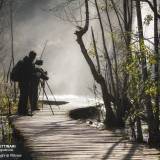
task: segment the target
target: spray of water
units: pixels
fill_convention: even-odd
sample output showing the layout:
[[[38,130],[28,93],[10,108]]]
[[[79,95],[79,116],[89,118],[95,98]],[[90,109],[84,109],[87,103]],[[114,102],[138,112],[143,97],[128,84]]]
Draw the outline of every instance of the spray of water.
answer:
[[[58,1],[46,0],[47,1],[40,0],[36,1],[32,0],[26,1],[22,0],[19,4],[15,9],[13,22],[14,32],[14,50],[16,62],[17,61],[25,56],[30,50],[34,50],[40,55],[43,49],[46,39],[48,42],[43,56],[44,64],[43,69],[47,70],[50,78],[49,83],[55,94],[61,95],[66,94],[82,95],[84,96],[90,94],[88,88],[92,88],[93,79],[87,64],[80,51],[79,47],[76,42],[74,34],[75,28],[71,23],[62,20],[56,17],[53,12],[48,12],[47,9],[57,7],[58,3],[62,3],[62,1]],[[5,62],[8,62],[10,57],[8,56]],[[9,42],[9,32],[7,37]],[[7,55],[10,55],[10,51],[8,51]],[[13,2],[16,3],[16,1]]]

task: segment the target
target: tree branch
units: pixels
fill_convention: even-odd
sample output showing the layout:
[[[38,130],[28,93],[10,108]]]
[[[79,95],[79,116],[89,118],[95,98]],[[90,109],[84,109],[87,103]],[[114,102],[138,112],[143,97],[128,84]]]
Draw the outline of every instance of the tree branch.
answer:
[[[148,0],[141,0],[139,1],[144,2],[148,3],[148,4],[153,12],[156,12],[156,10],[152,3]],[[160,18],[160,14],[157,13],[158,18]],[[138,0],[134,0],[136,1]]]
[[[93,28],[91,26],[92,39],[94,45],[94,49],[96,57],[97,64],[98,70],[99,75],[101,72],[101,70],[99,58],[97,48],[95,38]]]
[[[88,31],[89,25],[89,13],[88,0],[85,0],[86,14],[86,19],[84,27],[79,27],[79,26],[77,27],[78,29],[75,33],[77,37],[77,41],[80,46],[80,48],[84,57],[88,64],[90,68],[92,74],[96,82],[100,84],[102,86],[103,90],[106,86],[104,78],[96,69],[94,64],[90,57],[89,58],[88,52],[85,46],[82,38],[84,34]],[[105,90],[105,96],[106,96],[108,101],[110,101],[115,102],[115,98]]]
[[[87,50],[82,39],[83,35],[88,31],[89,25],[89,13],[88,0],[85,0],[86,12],[86,19],[85,24],[83,28],[78,26],[77,25],[78,30],[74,33],[77,35],[77,41],[79,44],[82,52],[87,62],[90,67],[91,71],[93,75],[97,82],[98,78],[98,74],[95,67],[93,62],[90,58],[88,54]]]

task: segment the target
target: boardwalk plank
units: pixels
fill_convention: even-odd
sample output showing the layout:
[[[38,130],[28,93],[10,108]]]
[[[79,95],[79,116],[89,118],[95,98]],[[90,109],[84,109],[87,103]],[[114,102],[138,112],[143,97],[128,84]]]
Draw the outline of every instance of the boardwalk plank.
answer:
[[[146,146],[129,142],[130,141],[123,137],[124,133],[120,130],[113,131],[103,130],[99,130],[88,125],[75,120],[70,119],[67,115],[69,111],[75,107],[72,107],[67,104],[60,108],[60,110],[56,107],[54,107],[55,115],[53,116],[50,112],[49,107],[45,106],[43,110],[38,112],[32,117],[25,116],[16,118],[13,122],[14,127],[19,133],[24,138],[26,147],[30,149],[30,153],[34,160],[63,160],[67,159],[72,160],[118,160],[159,160],[160,155],[160,151],[155,149],[150,149]]]

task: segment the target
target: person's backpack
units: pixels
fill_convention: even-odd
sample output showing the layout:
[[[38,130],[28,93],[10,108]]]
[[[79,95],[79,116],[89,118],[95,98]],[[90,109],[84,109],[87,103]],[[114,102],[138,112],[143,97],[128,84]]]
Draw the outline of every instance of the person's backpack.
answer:
[[[17,62],[17,63],[13,68],[10,74],[10,77],[11,81],[16,82],[20,81],[22,79],[23,65],[23,61],[21,60]]]

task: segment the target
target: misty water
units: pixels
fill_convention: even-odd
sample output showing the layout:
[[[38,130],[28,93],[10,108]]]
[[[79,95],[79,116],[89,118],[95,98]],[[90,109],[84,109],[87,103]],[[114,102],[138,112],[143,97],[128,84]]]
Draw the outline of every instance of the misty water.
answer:
[[[74,33],[76,29],[76,25],[69,22],[56,16],[64,16],[63,3],[65,0],[29,0],[18,0],[14,1],[13,8],[13,23],[14,47],[15,63],[21,59],[29,53],[29,51],[34,50],[37,54],[37,59],[39,58],[42,52],[45,43],[47,40],[47,45],[42,58],[44,62],[43,68],[48,72],[49,79],[49,83],[52,88],[56,94],[61,95],[67,94],[80,95],[86,96],[87,95],[93,95],[88,89],[93,87],[93,83],[94,81],[89,68],[84,58],[76,41],[76,37]],[[6,46],[3,54],[3,62],[4,68],[8,69],[8,64],[9,66],[11,52],[10,43],[6,43]],[[4,37],[4,42],[10,42],[10,26],[6,29],[6,33]],[[7,8],[6,19],[9,19],[9,8]],[[50,9],[58,7],[58,11],[50,11]],[[78,14],[77,10],[74,10],[74,15]],[[58,5],[62,3],[62,7]],[[62,15],[59,13],[63,13]]]
[[[83,107],[94,106],[98,104],[102,104],[103,103],[102,99],[95,98],[90,96],[86,97],[88,96],[84,97],[86,96],[69,95],[51,95],[47,94],[48,98],[48,99],[44,96],[43,98],[42,94],[39,99],[42,100],[56,101],[59,102],[66,102],[69,104],[66,104],[74,107],[76,106],[77,108],[79,107]]]

